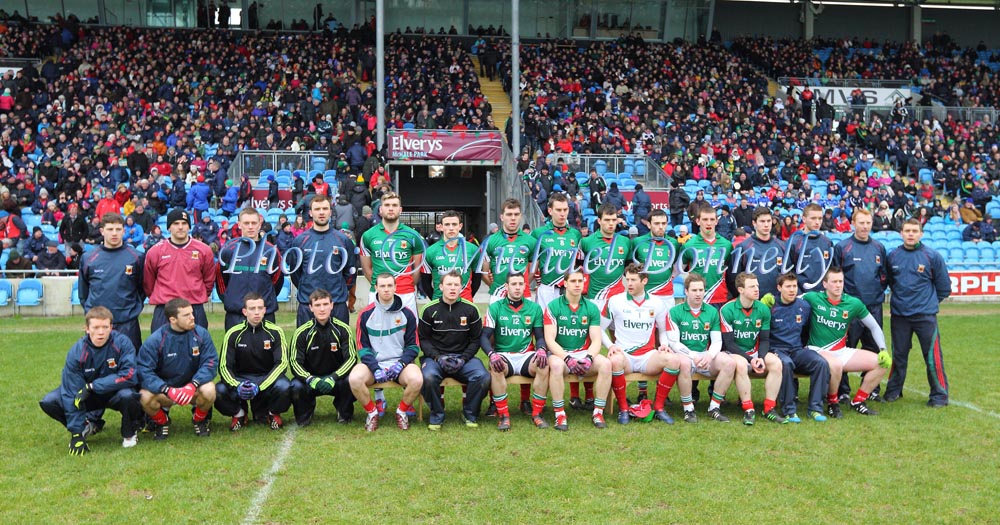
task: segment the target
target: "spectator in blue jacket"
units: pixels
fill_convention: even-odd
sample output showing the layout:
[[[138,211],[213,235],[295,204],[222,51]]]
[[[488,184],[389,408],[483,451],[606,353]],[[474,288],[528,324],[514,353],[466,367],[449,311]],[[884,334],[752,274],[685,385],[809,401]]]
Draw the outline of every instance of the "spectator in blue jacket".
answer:
[[[962,240],[965,242],[971,242],[978,243],[983,241],[981,229],[981,222],[977,221],[966,226],[962,233]]]
[[[142,246],[145,239],[145,234],[142,227],[135,223],[134,217],[130,216],[125,220],[125,226],[124,231],[125,235],[124,239],[126,243],[134,247],[138,246]]]
[[[236,211],[238,205],[239,195],[239,189],[233,185],[233,180],[226,180],[225,183],[226,190],[221,202],[221,209],[222,213],[226,218],[230,218]]]
[[[200,217],[209,209],[210,201],[212,197],[212,191],[209,185],[206,183],[203,175],[198,175],[196,179],[196,183],[191,187],[186,196],[186,203],[187,209],[191,211],[195,221],[199,221]]]
[[[140,400],[143,410],[154,423],[154,440],[168,439],[171,420],[165,410],[172,406],[194,404],[193,420],[194,432],[199,437],[209,437],[210,432],[208,416],[216,398],[216,391],[214,381],[218,365],[217,350],[207,329],[196,325],[193,308],[190,302],[181,298],[173,298],[164,305],[164,315],[169,323],[154,331],[140,348],[137,366],[141,383]]]
[[[112,313],[106,308],[99,306],[91,309],[85,316],[86,335],[79,339],[70,349],[66,358],[60,386],[46,395],[38,404],[45,413],[65,426],[70,433],[69,453],[73,455],[81,455],[90,452],[85,438],[102,430],[105,422],[99,418],[88,419],[88,415],[103,413],[103,409],[110,408],[121,413],[121,432],[123,447],[130,448],[137,444],[137,424],[142,414],[137,390],[136,357],[135,348],[126,336],[112,330]]]
[[[41,228],[36,225],[32,230],[32,234],[24,244],[23,254],[22,255],[33,262],[37,260],[37,257],[45,252],[49,240],[44,234]]]
[[[642,183],[635,186],[635,192],[632,199],[632,204],[633,220],[638,230],[638,235],[644,235],[650,231],[646,222],[652,209],[651,197],[644,191]]]
[[[993,220],[991,214],[984,214],[980,229],[982,235],[983,241],[991,243],[997,241],[996,230],[993,224]]]
[[[208,214],[203,214],[200,220],[194,226],[193,236],[199,238],[206,244],[211,244],[218,241],[219,228],[218,224],[214,222]]]
[[[171,175],[171,183],[169,193],[169,203],[171,208],[184,208],[187,204],[187,190],[184,178],[177,172],[173,172]]]

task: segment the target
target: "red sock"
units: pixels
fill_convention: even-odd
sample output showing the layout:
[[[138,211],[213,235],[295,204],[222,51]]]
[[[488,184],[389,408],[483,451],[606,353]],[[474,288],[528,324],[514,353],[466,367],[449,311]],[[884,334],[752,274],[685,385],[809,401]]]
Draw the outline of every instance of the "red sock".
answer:
[[[574,398],[579,398],[579,382],[571,382],[570,385],[570,395],[571,399]]]
[[[774,409],[776,405],[776,401],[772,399],[769,399],[765,398],[763,405],[763,409],[764,413],[767,413]]]
[[[594,400],[594,382],[584,382],[585,392],[585,400],[588,401]]]
[[[522,384],[520,387],[520,398],[522,402],[530,399],[530,385],[526,384]]]
[[[200,422],[205,420],[208,415],[208,411],[202,411],[200,408],[196,407],[194,411],[193,418],[194,422]]]
[[[838,396],[835,392],[834,394],[828,394],[828,403],[831,404],[836,404],[840,401],[838,401]]]
[[[859,389],[855,395],[852,402],[856,404],[857,403],[861,403],[866,401],[869,397],[870,393],[864,391],[859,388]]]
[[[754,410],[754,405],[751,399],[746,401],[742,401],[742,407],[744,411],[753,410]]]
[[[654,401],[654,410],[663,410],[670,391],[676,382],[677,378],[677,374],[670,374],[664,371],[659,377],[657,384],[657,388]]]
[[[546,403],[546,399],[531,398],[532,408],[532,417],[541,415],[544,410]]]
[[[406,403],[404,402],[406,401],[402,401],[399,403],[398,410],[399,410],[404,413],[409,412],[412,408],[412,406]]]
[[[505,416],[509,417],[509,410],[507,397],[502,400],[495,402],[497,409],[497,414],[500,416]]]
[[[161,409],[151,416],[151,418],[155,423],[159,425],[165,425],[168,421],[168,417],[166,413]]]
[[[619,375],[612,375],[611,382],[612,389],[618,402],[620,411],[626,411],[629,409],[628,402],[626,395],[626,381],[624,373]]]
[[[376,405],[374,401],[370,400],[368,403],[363,406],[364,410],[369,413],[376,412]]]

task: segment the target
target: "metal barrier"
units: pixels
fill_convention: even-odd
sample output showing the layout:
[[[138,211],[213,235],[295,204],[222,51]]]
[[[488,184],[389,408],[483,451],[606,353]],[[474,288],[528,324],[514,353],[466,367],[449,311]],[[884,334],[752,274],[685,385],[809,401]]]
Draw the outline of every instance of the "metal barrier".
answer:
[[[567,162],[575,171],[589,173],[598,161],[603,161],[609,173],[619,174],[626,171],[626,165],[630,162],[633,167],[637,162],[642,163],[644,172],[640,175],[633,171],[632,178],[646,184],[647,188],[669,188],[670,179],[663,171],[659,165],[649,157],[644,155],[613,155],[585,154],[567,156]]]
[[[906,122],[935,118],[942,122],[949,116],[956,120],[976,122],[997,123],[998,111],[995,107],[968,107],[932,105],[930,106],[903,106],[907,111]],[[835,108],[835,119],[840,119],[843,115],[861,114],[866,122],[870,122],[873,115],[881,118],[887,124],[891,119],[892,106],[850,106]]]
[[[315,170],[324,171],[330,167],[328,156],[325,152],[313,151],[301,151],[241,150],[237,154],[232,163],[229,174],[236,184],[244,173],[249,174],[251,178],[258,177],[263,170],[268,169],[276,171],[286,169],[290,171],[301,170],[308,172]]]
[[[501,163],[500,195],[495,208],[499,216],[499,203],[508,198],[518,199],[522,204],[522,216],[523,222],[533,229],[545,223],[545,217],[532,195],[529,187],[517,170],[515,158],[504,138],[505,146],[502,150]]]
[[[813,77],[777,77],[777,83],[786,86],[791,85],[827,87],[860,88],[894,88],[907,87],[913,85],[910,81],[904,80],[870,79],[848,79]]]

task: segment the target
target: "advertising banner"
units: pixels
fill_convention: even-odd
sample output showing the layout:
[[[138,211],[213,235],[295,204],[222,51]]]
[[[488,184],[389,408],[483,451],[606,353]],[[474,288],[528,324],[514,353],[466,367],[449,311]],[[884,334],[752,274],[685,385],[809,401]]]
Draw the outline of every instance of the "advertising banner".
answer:
[[[399,161],[480,161],[494,163],[500,162],[503,145],[501,132],[495,131],[443,131],[421,130],[389,130],[388,135],[388,159]]]
[[[911,91],[908,87],[890,88],[876,88],[866,87],[860,88],[865,97],[867,106],[893,106],[898,99],[906,99],[911,97]],[[819,87],[809,86],[815,95],[814,100],[824,99],[833,106],[850,106],[851,92],[857,87]],[[780,93],[783,94],[787,92],[788,85],[780,85]],[[796,94],[802,91],[803,86],[794,86]]]

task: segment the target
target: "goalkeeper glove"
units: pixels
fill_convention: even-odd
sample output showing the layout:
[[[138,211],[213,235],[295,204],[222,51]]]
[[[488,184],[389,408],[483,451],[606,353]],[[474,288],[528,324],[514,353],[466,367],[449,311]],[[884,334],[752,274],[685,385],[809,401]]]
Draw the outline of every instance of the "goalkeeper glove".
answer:
[[[878,353],[878,365],[883,368],[887,369],[891,368],[893,360],[891,353],[884,349]]]
[[[578,361],[578,369],[579,371],[578,375],[584,375],[588,372],[591,367],[593,363],[593,358],[589,355],[584,358],[579,360]]]
[[[335,391],[336,382],[334,378],[328,375],[321,383],[321,392],[325,394],[331,394]]]
[[[495,352],[489,355],[490,366],[493,371],[497,373],[501,373],[506,369],[505,360],[501,355]]]
[[[80,433],[73,433],[70,440],[69,449],[70,454],[75,456],[87,454],[90,450],[82,434]]]
[[[238,395],[241,399],[246,400],[250,400],[254,398],[259,392],[259,387],[254,383],[248,380],[240,384],[238,388]]]
[[[323,379],[315,376],[311,376],[307,379],[307,383],[310,388],[319,392],[321,389],[320,385],[322,384]]]
[[[567,355],[564,359],[568,369],[573,375],[581,375],[578,373],[579,367],[579,362],[577,359]]]
[[[548,355],[545,349],[540,348],[535,351],[535,355],[533,359],[535,364],[537,368],[546,368],[548,363]]]
[[[388,379],[392,381],[396,381],[401,373],[405,366],[401,361],[398,361],[385,371]]]
[[[759,299],[764,304],[769,308],[773,308],[775,302],[775,298],[772,293],[768,293]]]
[[[77,393],[74,400],[74,405],[79,411],[85,405],[85,401],[88,399],[92,392],[92,383],[87,383],[84,388],[80,389]]]
[[[385,370],[379,368],[373,373],[375,383],[384,383],[389,381],[388,376]]]

